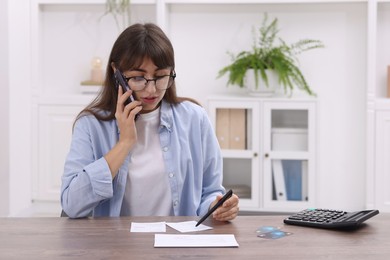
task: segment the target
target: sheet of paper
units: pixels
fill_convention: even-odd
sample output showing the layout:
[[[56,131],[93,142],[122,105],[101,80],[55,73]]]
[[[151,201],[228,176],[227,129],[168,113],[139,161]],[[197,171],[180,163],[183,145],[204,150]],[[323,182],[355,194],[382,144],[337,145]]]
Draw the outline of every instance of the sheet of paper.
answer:
[[[142,223],[132,222],[131,225],[130,232],[166,232],[166,223],[164,222],[150,222]]]
[[[211,229],[213,228],[202,224],[196,227],[195,226],[197,222],[195,221],[186,221],[184,222],[171,223],[167,222],[166,224],[174,229],[178,230],[180,232],[187,232],[202,231]]]
[[[234,234],[213,234],[203,235],[205,234],[197,235],[175,234],[155,234],[155,240],[154,247],[238,247],[239,245],[236,240]]]

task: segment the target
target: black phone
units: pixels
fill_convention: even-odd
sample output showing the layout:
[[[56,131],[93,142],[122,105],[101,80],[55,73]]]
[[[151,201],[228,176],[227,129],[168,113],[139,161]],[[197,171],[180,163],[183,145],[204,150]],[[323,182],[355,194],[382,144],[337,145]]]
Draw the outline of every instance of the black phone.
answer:
[[[118,69],[116,69],[114,74],[116,81],[116,86],[118,90],[120,84],[122,88],[124,94],[127,90],[130,90],[130,88],[123,75]],[[132,94],[126,101],[124,105],[126,105],[135,100]]]

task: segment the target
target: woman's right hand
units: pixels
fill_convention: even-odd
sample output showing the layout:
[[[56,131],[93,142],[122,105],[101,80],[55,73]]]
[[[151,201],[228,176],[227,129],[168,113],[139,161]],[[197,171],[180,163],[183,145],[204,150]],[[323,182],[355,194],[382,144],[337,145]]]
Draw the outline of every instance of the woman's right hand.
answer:
[[[129,150],[133,146],[137,139],[137,134],[135,126],[135,120],[136,116],[142,109],[141,102],[137,101],[133,101],[125,106],[125,103],[129,98],[133,91],[128,91],[123,94],[122,88],[118,88],[118,96],[115,116],[119,129],[120,134],[119,135],[119,142],[124,145],[129,147]]]
[[[129,152],[136,142],[137,140],[137,133],[135,125],[135,117],[142,109],[141,102],[137,101],[133,101],[125,106],[124,103],[132,94],[130,90],[123,94],[122,88],[118,88],[118,99],[116,109],[115,118],[116,118],[119,130],[119,140],[115,146],[104,156],[109,166],[111,173],[112,177],[114,178]]]

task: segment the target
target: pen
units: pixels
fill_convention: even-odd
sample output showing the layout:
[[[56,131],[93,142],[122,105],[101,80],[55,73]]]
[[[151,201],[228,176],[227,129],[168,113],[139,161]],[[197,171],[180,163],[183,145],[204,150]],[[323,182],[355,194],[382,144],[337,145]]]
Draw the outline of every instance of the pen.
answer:
[[[220,206],[228,199],[232,196],[233,192],[234,191],[230,190],[212,207],[200,220],[199,220],[195,226],[196,227],[200,224],[211,214]]]

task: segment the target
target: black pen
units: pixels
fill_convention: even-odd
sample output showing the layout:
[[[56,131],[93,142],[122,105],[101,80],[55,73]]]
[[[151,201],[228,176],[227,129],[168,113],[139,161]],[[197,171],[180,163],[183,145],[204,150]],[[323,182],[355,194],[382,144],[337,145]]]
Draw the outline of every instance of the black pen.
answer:
[[[232,196],[233,192],[234,191],[230,190],[212,207],[200,220],[199,220],[195,226],[197,227],[200,224],[211,214],[220,206],[228,199]]]

